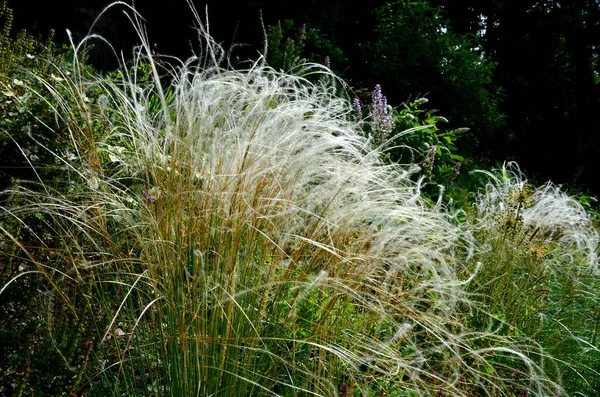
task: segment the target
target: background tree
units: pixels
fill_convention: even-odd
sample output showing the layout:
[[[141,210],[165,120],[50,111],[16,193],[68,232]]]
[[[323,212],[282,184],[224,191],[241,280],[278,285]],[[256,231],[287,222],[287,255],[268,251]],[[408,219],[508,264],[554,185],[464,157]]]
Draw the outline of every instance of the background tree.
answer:
[[[369,68],[364,73],[385,87],[391,102],[396,104],[426,93],[433,106],[449,119],[452,127],[470,127],[470,133],[463,142],[463,148],[472,152],[476,148],[480,155],[488,155],[496,145],[495,139],[504,121],[498,109],[499,98],[492,83],[494,67],[482,51],[475,33],[455,34],[442,9],[430,6],[428,1],[408,1],[396,0],[379,7],[375,11],[377,21],[374,38],[361,44],[365,61]]]
[[[600,110],[598,79],[598,64],[600,13],[598,0],[540,1],[434,1],[445,10],[454,28],[460,33],[481,33],[484,52],[497,64],[493,82],[504,89],[505,100],[500,107],[507,116],[507,142],[502,145],[499,156],[516,158],[525,168],[544,178],[551,177],[559,183],[584,184],[597,194],[600,190],[600,184],[593,171],[597,168],[595,157],[600,149],[600,120],[595,116]]]
[[[469,139],[462,142],[463,149],[500,161],[507,159],[517,160],[528,171],[544,179],[550,177],[559,183],[584,184],[597,194],[600,190],[600,184],[594,176],[595,156],[599,149],[600,122],[595,116],[600,109],[598,86],[598,60],[600,13],[598,0],[539,1],[529,0],[416,0],[373,1],[369,2],[331,0],[296,2],[289,0],[251,0],[235,2],[197,0],[193,3],[203,16],[207,5],[211,24],[210,33],[226,47],[238,42],[235,53],[240,60],[256,57],[264,48],[264,32],[279,21],[293,20],[294,30],[305,25],[328,45],[301,55],[312,61],[323,62],[328,49],[339,49],[348,64],[331,66],[355,87],[371,90],[380,83],[394,106],[428,92],[431,104],[450,120],[450,127],[471,127]],[[34,34],[46,35],[51,27],[56,28],[57,41],[66,41],[65,29],[69,27],[76,39],[86,34],[95,16],[110,0],[64,0],[32,6],[31,1],[9,1],[14,10],[16,32],[25,27]],[[185,0],[176,0],[167,7],[156,1],[139,2],[136,6],[147,22],[151,43],[157,43],[157,52],[183,57],[189,56],[196,43],[192,17]],[[122,6],[109,11],[98,23],[94,31],[104,36],[127,56],[135,37],[122,13]],[[110,70],[116,66],[99,41],[89,56],[94,65]],[[296,37],[297,30],[286,32],[288,37]]]

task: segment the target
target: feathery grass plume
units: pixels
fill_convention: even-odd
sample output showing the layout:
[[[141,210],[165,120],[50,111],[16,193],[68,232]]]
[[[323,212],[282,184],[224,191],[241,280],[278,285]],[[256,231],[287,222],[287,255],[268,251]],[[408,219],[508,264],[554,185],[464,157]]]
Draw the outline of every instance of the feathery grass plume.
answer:
[[[485,303],[485,307],[497,320],[485,313],[481,318],[475,317],[479,327],[491,327],[499,334],[530,338],[545,347],[547,355],[547,371],[563,378],[568,391],[582,395],[596,394],[598,384],[592,380],[600,375],[600,353],[594,338],[599,329],[597,316],[591,314],[600,302],[597,295],[600,279],[598,271],[598,251],[599,235],[590,216],[579,202],[569,196],[558,187],[549,182],[537,188],[529,184],[515,163],[506,163],[497,175],[486,172],[490,179],[485,190],[476,197],[472,229],[477,239],[485,245],[474,257],[483,264],[470,288]]]
[[[88,389],[97,394],[234,396],[263,395],[336,395],[342,384],[366,391],[385,387],[419,395],[447,392],[453,395],[511,395],[516,381],[496,375],[489,358],[502,354],[522,361],[523,377],[532,395],[545,395],[555,387],[538,366],[507,339],[466,328],[464,314],[471,303],[464,290],[467,283],[458,276],[464,255],[469,256],[471,245],[441,206],[433,206],[420,196],[420,186],[409,178],[415,168],[385,165],[352,119],[352,104],[323,79],[314,84],[301,77],[278,72],[258,61],[242,71],[222,68],[224,51],[212,40],[201,23],[198,29],[205,53],[171,68],[159,68],[134,9],[131,17],[142,41],[132,66],[123,65],[121,81],[87,80],[76,70],[64,78],[62,91],[48,87],[56,115],[71,135],[73,147],[68,154],[54,153],[66,171],[69,190],[43,183],[43,189],[28,189],[25,183],[8,191],[24,205],[2,208],[2,216],[27,225],[31,214],[41,214],[44,222],[26,244],[4,227],[1,231],[21,249],[23,257],[45,277],[50,299],[63,302],[54,308],[86,320],[92,332],[93,359],[87,360]],[[65,365],[75,372],[73,359],[56,343]],[[101,94],[93,101],[85,101],[91,85]],[[323,72],[318,65],[305,65],[305,72]],[[150,80],[139,74],[151,69]]]
[[[570,197],[557,186],[549,182],[540,187],[535,188],[529,184],[515,163],[508,163],[503,166],[500,177],[486,171],[492,182],[487,184],[485,194],[480,195],[477,201],[477,217],[479,221],[478,227],[489,230],[497,226],[498,216],[505,221],[504,236],[516,230],[524,233],[522,242],[543,244],[554,254],[551,263],[556,265],[557,270],[575,264],[582,270],[594,273],[598,272],[598,249],[600,238],[590,216],[578,201]]]

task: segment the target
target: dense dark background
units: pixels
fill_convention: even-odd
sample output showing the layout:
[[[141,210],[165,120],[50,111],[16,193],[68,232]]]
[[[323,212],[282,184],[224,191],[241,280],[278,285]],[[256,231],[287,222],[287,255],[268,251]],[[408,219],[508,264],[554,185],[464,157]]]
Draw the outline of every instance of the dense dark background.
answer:
[[[468,155],[493,160],[515,159],[532,175],[542,180],[548,178],[578,190],[600,195],[600,180],[597,176],[600,151],[600,105],[598,52],[600,47],[600,6],[598,0],[545,1],[519,0],[342,1],[338,0],[302,1],[249,0],[243,1],[193,1],[202,17],[208,5],[211,34],[227,48],[233,43],[242,44],[235,53],[240,59],[255,58],[262,49],[264,40],[263,27],[267,29],[281,20],[294,19],[296,29],[305,23],[331,45],[312,52],[313,61],[323,62],[324,48],[335,47],[343,52],[344,58],[331,67],[357,88],[361,86],[371,90],[379,82],[393,105],[399,105],[402,101],[427,93],[431,105],[450,120],[451,126],[472,128],[461,144]],[[65,29],[69,28],[77,40],[87,34],[93,19],[109,1],[95,0],[66,0],[47,2],[20,0],[8,2],[14,10],[14,29],[27,28],[30,33],[45,35],[51,27],[56,30],[57,41],[66,41]],[[136,3],[136,7],[146,20],[151,43],[156,43],[158,52],[184,57],[189,56],[195,45],[192,14],[186,0],[156,1],[147,0]],[[119,49],[128,49],[137,42],[135,33],[123,12],[124,6],[115,6],[99,21],[93,31],[104,36]],[[117,64],[99,41],[89,58],[98,68],[111,69]]]

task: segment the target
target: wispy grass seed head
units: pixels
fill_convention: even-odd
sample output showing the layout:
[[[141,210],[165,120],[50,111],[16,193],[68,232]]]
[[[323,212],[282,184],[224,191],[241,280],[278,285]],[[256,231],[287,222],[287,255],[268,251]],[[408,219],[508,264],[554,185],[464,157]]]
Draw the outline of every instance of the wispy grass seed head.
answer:
[[[523,228],[527,230],[527,241],[539,241],[548,245],[556,255],[555,265],[559,268],[576,263],[581,266],[581,257],[587,271],[598,272],[598,251],[600,237],[593,223],[591,216],[577,200],[569,196],[559,187],[550,182],[536,188],[530,185],[515,163],[507,163],[503,167],[499,176],[487,173],[490,179],[484,194],[480,194],[476,203],[479,223],[477,227],[492,230],[500,214],[506,219],[522,222]]]

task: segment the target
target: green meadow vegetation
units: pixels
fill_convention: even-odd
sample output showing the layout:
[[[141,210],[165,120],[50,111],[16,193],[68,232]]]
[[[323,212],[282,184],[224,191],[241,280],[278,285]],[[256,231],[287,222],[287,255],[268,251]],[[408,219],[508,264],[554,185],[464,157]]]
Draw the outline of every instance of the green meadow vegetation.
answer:
[[[269,65],[266,56],[231,68],[227,51],[214,42],[196,13],[201,54],[181,61],[155,55],[134,9],[124,6],[141,37],[132,62],[123,62],[119,70],[104,75],[86,64],[87,40],[63,48],[23,33],[11,37],[11,10],[0,1],[0,143],[2,170],[0,205],[0,394],[10,396],[438,396],[593,396],[600,392],[598,222],[586,196],[573,197],[552,182],[535,185],[511,162],[482,170],[458,153],[454,143],[467,129],[444,129],[446,119],[427,108],[427,98],[418,98],[395,108],[387,104],[383,86],[357,93],[326,66],[295,59],[286,72]],[[274,46],[266,51],[281,55],[283,50]]]

